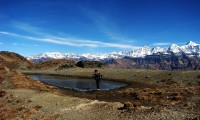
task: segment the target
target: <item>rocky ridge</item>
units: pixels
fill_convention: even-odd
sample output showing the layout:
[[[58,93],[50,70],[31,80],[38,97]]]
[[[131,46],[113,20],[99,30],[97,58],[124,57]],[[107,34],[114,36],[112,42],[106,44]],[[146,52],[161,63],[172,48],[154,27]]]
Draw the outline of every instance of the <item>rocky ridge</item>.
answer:
[[[170,70],[199,70],[200,68],[199,63],[200,65],[200,45],[191,41],[189,41],[186,45],[180,46],[173,44],[168,48],[159,48],[161,47],[152,48],[145,46],[139,49],[130,51],[122,52],[117,52],[101,54],[91,54],[91,53],[79,55],[75,54],[65,53],[61,53],[57,52],[40,54],[36,55],[28,56],[27,59],[32,61],[36,63],[38,63],[55,59],[69,59],[77,61],[99,61],[105,64],[109,67],[114,68],[130,68],[149,69]]]

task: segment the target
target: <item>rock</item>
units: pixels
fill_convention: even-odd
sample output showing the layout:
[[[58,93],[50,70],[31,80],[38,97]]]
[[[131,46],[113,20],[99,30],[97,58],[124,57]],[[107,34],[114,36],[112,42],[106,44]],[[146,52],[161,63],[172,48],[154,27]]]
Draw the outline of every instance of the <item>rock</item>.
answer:
[[[26,107],[23,105],[21,106],[18,108],[17,107],[17,111],[21,111],[25,109]]]
[[[37,105],[32,108],[36,110],[37,110],[37,111],[43,107],[39,105]]]
[[[2,89],[0,91],[0,97],[4,97],[6,95],[6,91]]]
[[[144,77],[146,78],[151,78],[151,77],[147,75],[147,76]]]
[[[194,109],[196,106],[196,104],[192,102],[187,102],[189,103],[185,104],[185,107],[189,109]]]
[[[128,101],[126,103],[125,101],[123,108],[128,110],[132,107],[132,103]]]
[[[126,101],[125,103],[124,101],[124,106],[120,109],[125,109],[129,111],[135,109],[139,109],[141,107],[141,103],[139,102],[134,102]]]

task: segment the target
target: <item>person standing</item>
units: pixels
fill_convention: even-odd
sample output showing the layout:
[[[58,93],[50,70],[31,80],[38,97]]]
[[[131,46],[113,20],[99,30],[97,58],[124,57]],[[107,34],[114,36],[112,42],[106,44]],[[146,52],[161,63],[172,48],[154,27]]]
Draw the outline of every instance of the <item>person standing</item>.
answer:
[[[96,87],[98,91],[100,88],[100,83],[102,79],[102,75],[97,71],[99,70],[95,70],[94,73],[94,79],[96,82]]]

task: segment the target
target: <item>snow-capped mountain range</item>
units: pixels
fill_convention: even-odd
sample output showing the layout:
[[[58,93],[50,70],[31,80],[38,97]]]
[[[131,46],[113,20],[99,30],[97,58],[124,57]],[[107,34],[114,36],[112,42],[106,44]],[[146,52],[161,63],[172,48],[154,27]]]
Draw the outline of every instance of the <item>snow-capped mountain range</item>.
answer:
[[[161,48],[159,47],[151,48],[147,46],[142,47],[142,48],[130,51],[122,52],[116,52],[101,54],[91,54],[93,53],[81,54],[64,53],[56,52],[47,52],[43,54],[32,55],[27,57],[28,60],[31,60],[35,62],[42,61],[47,61],[53,59],[64,59],[83,60],[97,60],[114,59],[119,59],[128,56],[128,57],[139,58],[143,58],[148,55],[152,55],[167,54],[172,54],[172,53],[178,56],[178,55],[182,55],[183,53],[190,57],[191,57],[195,56],[200,57],[200,44],[195,43],[191,41],[189,41],[186,45],[180,46],[173,44],[168,48]]]

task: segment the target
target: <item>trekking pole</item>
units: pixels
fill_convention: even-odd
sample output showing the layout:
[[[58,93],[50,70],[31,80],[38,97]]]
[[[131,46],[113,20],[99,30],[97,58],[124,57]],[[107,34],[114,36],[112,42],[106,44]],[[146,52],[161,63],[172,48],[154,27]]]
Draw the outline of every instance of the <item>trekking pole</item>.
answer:
[[[92,78],[90,81],[90,91],[91,89]]]

